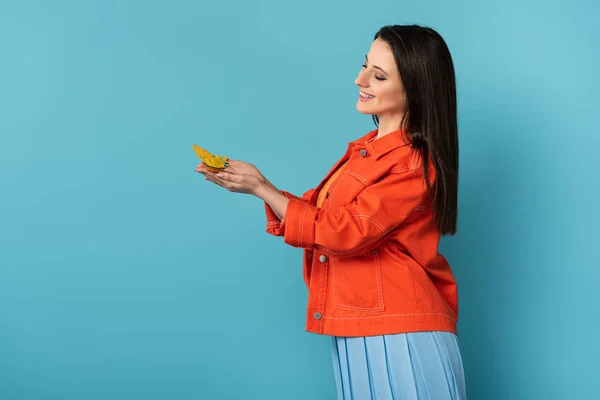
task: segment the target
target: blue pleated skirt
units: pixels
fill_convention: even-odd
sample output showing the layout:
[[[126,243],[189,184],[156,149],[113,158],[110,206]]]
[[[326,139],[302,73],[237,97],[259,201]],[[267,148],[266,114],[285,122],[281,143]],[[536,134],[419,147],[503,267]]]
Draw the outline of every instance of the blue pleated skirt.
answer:
[[[466,400],[466,387],[463,367],[458,338],[453,332],[427,331],[391,335],[360,337],[331,337],[332,353],[338,400],[421,400],[425,399],[440,400]]]

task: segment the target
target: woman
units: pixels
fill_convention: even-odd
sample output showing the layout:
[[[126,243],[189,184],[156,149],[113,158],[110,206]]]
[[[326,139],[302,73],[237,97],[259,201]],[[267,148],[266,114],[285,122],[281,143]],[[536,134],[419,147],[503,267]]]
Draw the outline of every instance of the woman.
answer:
[[[284,237],[284,243],[304,249],[304,279],[309,290],[306,331],[331,336],[338,399],[466,399],[465,380],[456,329],[458,306],[456,281],[446,259],[437,252],[440,235],[455,234],[457,215],[458,147],[455,77],[451,55],[442,37],[429,27],[395,25],[383,27],[377,34],[355,83],[359,86],[358,112],[372,115],[378,128],[348,145],[347,151],[318,186],[298,197],[274,187],[252,164],[233,160],[223,173],[211,173],[201,162],[196,169],[209,180],[231,191],[252,194],[265,201],[268,233]]]

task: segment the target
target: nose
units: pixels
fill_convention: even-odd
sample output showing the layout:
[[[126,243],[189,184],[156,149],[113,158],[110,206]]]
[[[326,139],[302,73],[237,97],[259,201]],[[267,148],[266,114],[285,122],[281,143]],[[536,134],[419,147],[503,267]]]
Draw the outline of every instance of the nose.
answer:
[[[363,88],[367,87],[368,85],[365,78],[364,70],[361,70],[355,80],[355,84],[360,87]]]

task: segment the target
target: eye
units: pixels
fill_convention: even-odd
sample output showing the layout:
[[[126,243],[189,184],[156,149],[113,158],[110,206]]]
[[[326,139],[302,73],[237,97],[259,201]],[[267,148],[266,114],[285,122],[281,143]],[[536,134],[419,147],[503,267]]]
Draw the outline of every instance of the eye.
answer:
[[[375,75],[375,78],[380,81],[384,81],[388,78],[382,77]],[[363,65],[362,63],[362,68],[365,69],[367,68],[367,66],[365,62]]]

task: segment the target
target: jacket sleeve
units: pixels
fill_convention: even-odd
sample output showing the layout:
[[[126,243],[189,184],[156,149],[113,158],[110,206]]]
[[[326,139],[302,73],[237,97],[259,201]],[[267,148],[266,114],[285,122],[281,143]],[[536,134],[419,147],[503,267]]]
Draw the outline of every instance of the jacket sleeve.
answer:
[[[336,210],[320,209],[300,200],[290,199],[285,215],[286,227],[284,234],[284,242],[295,247],[315,249],[338,256],[350,256],[364,253],[377,246],[381,240],[398,226],[417,208],[422,204],[427,191],[421,167],[415,166],[410,168],[390,172],[380,180],[364,189],[351,204]]]
[[[270,204],[264,202],[267,221],[266,224],[266,231],[270,234],[276,236],[283,236],[285,231],[285,217],[283,221],[279,219],[277,215],[269,205]],[[288,199],[302,203],[308,204],[309,201],[315,189],[310,189],[301,196],[303,197],[298,197],[290,193],[285,191],[280,191]]]

